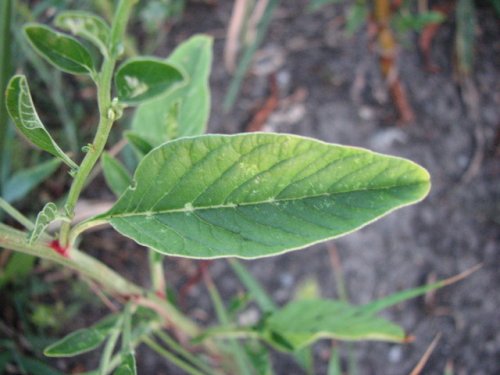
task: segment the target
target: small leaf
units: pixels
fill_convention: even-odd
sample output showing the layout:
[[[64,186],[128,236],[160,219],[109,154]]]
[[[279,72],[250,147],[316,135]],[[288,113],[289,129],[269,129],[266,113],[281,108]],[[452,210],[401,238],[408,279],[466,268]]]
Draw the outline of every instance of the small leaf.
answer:
[[[114,328],[118,319],[118,315],[112,315],[105,318],[96,324],[89,328],[81,329],[73,332],[56,342],[47,347],[44,351],[44,355],[51,357],[70,357],[85,353],[94,349],[101,345]]]
[[[29,243],[31,244],[36,241],[45,230],[49,224],[57,219],[65,218],[64,216],[59,214],[57,206],[53,202],[48,202],[44,207],[38,214],[35,222],[35,226],[31,234],[29,239]]]
[[[3,193],[3,197],[7,202],[12,203],[24,197],[32,190],[41,183],[46,180],[49,176],[55,172],[61,163],[61,161],[57,159],[53,159],[31,168],[25,169],[18,172],[8,179],[4,186]]]
[[[109,221],[116,230],[140,243],[166,254],[197,258],[213,258],[226,257],[257,258],[302,248],[317,242],[350,233],[396,209],[419,201],[428,193],[430,185],[428,172],[410,161],[357,148],[335,145],[293,135],[252,133],[232,136],[213,135],[179,139],[164,144],[152,150],[140,163],[134,175],[134,181],[109,212],[103,214],[96,218]]]
[[[35,145],[43,150],[48,152],[64,161],[69,166],[74,169],[79,168],[60,148],[50,135],[41,121],[34,107],[27,81],[25,76],[21,75],[16,75],[9,82],[6,92],[6,106],[9,113],[18,130],[30,141]]]
[[[146,140],[140,135],[137,134],[131,131],[125,131],[124,133],[125,137],[129,143],[133,148],[139,155],[140,160],[141,159],[153,149],[153,146]]]
[[[140,105],[135,112],[131,127],[134,134],[140,135],[152,145],[157,146],[165,142],[179,137],[200,135],[205,132],[210,110],[210,91],[208,83],[212,60],[212,38],[204,35],[197,35],[182,43],[168,58],[166,62],[183,68],[189,80],[187,84],[172,92]],[[172,107],[177,102],[176,127],[170,120],[172,116]]]
[[[110,28],[104,19],[91,13],[83,11],[63,11],[57,15],[54,21],[55,26],[70,32],[74,35],[78,36],[87,40],[94,44],[101,52],[104,57],[108,55],[108,46],[110,35]]]
[[[398,326],[386,320],[364,312],[358,308],[340,301],[324,300],[304,300],[291,302],[282,309],[274,313],[265,320],[263,331],[263,338],[278,349],[288,351],[294,351],[304,347],[319,339],[328,338],[351,341],[368,340],[375,340],[397,342],[404,342],[406,338],[404,330]]]
[[[108,153],[104,153],[102,156],[101,163],[106,183],[113,193],[118,197],[124,192],[131,182],[131,177],[126,169],[118,160],[114,158]]]
[[[135,358],[134,354],[132,352],[128,352],[130,353],[122,354],[121,363],[119,367],[115,370],[114,375],[135,375],[137,374]]]
[[[173,89],[181,83],[184,78],[182,74],[178,69],[171,65],[158,60],[147,58],[135,58],[127,61],[120,66],[116,74],[115,81],[118,93],[118,97],[121,102],[128,104],[136,104],[153,98],[168,91]]]
[[[95,70],[92,58],[87,48],[75,39],[65,34],[57,32],[49,27],[39,24],[29,24],[23,28],[29,42],[38,53],[49,62],[56,67],[65,72],[76,74],[92,74]]]
[[[361,28],[364,23],[365,25],[368,15],[369,17],[369,5],[363,2],[356,1],[349,9],[346,18],[346,32],[348,36],[351,36]]]

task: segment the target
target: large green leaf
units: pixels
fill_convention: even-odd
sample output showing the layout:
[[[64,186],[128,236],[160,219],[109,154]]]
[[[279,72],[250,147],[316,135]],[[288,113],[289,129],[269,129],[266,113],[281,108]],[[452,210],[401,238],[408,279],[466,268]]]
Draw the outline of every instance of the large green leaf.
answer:
[[[304,347],[319,339],[328,338],[351,341],[366,340],[376,340],[396,342],[404,342],[407,336],[402,328],[386,320],[365,312],[361,309],[341,301],[325,300],[318,299],[316,300],[302,300],[292,302],[266,319],[262,335],[265,340],[280,349],[294,351]]]
[[[269,256],[304,247],[317,242],[347,234],[398,208],[420,201],[430,189],[429,175],[426,170],[408,160],[378,154],[364,149],[335,145],[293,135],[252,133],[232,136],[212,135],[180,139],[157,147],[144,158],[136,170],[133,183],[124,193],[111,210],[96,218],[108,220],[115,229],[138,242],[165,254],[197,258],[239,257],[250,258]]]
[[[94,44],[101,52],[105,56],[107,56],[108,52],[107,50],[110,36],[110,30],[109,26],[104,19],[91,13],[82,11],[65,11],[58,13],[54,21],[55,26],[68,31],[75,35],[88,40]]]
[[[6,106],[9,113],[18,130],[30,141],[35,145],[43,150],[48,152],[61,159],[72,168],[77,168],[77,165],[64,153],[53,139],[39,118],[34,106],[31,96],[26,77],[22,75],[15,75],[9,82],[6,93]]]
[[[176,66],[182,67],[190,80],[186,85],[177,90],[141,105],[137,109],[132,122],[132,131],[145,139],[155,147],[166,141],[185,136],[199,135],[204,133],[209,116],[210,106],[210,92],[208,82],[212,59],[212,38],[202,35],[198,35],[179,45],[166,61]],[[179,107],[175,123],[176,127],[172,127],[171,115],[172,109],[177,102]]]
[[[149,100],[159,95],[174,89],[184,80],[183,74],[176,68],[172,65],[155,59],[147,58],[136,58],[127,61],[119,67],[115,77],[115,81],[120,101],[127,104],[137,104],[143,101]]]
[[[57,32],[49,27],[39,24],[29,24],[23,28],[29,42],[37,52],[49,62],[61,70],[69,73],[78,74],[92,74],[95,70],[92,58],[87,48],[75,39],[65,34]]]

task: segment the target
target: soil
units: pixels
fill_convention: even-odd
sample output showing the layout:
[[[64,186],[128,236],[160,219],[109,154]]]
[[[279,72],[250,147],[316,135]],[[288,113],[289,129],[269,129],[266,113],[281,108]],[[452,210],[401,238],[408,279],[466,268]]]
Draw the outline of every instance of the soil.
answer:
[[[298,285],[306,279],[315,278],[324,297],[338,298],[335,275],[330,260],[332,246],[336,247],[351,302],[358,304],[434,280],[452,276],[480,263],[484,266],[465,280],[424,298],[414,299],[382,314],[401,325],[416,338],[411,344],[401,345],[372,342],[355,345],[359,374],[409,374],[437,334],[441,337],[424,370],[424,374],[441,374],[451,365],[455,374],[500,374],[500,269],[500,150],[495,140],[500,130],[500,41],[500,24],[490,8],[479,8],[478,17],[475,70],[467,84],[460,84],[454,76],[453,57],[454,24],[450,21],[441,26],[433,46],[432,57],[441,70],[437,73],[425,72],[414,35],[408,35],[399,53],[400,73],[416,115],[415,123],[404,125],[399,124],[365,29],[349,38],[342,31],[344,7],[329,6],[314,14],[305,12],[308,1],[283,2],[276,13],[267,37],[258,55],[258,63],[266,66],[248,75],[234,109],[229,115],[223,112],[222,103],[230,77],[222,65],[224,35],[231,12],[232,1],[220,0],[212,6],[197,2],[189,3],[183,18],[171,31],[169,46],[173,46],[195,33],[208,33],[215,36],[213,72],[211,78],[213,108],[208,132],[232,133],[244,130],[252,115],[269,93],[270,74],[275,77],[279,88],[279,105],[264,125],[263,129],[311,136],[325,141],[369,148],[379,152],[410,158],[427,168],[432,176],[433,188],[428,198],[420,204],[402,209],[355,233],[329,243],[275,257],[244,262],[280,305],[292,298]],[[212,313],[204,286],[198,284],[187,293],[187,312],[208,324]],[[138,349],[139,373],[160,374],[182,374],[145,349]],[[228,299],[240,288],[224,261],[215,261],[210,268],[216,283]],[[196,265],[195,261],[171,259],[166,262],[171,285],[182,285]],[[119,238],[111,231],[104,231],[86,240],[96,245],[95,252],[107,254]],[[275,374],[302,374],[296,363],[276,352],[273,361]],[[316,345],[316,374],[325,374],[330,343],[322,342]],[[136,255],[119,264],[138,281],[148,284],[145,273],[138,268],[130,272],[130,266],[141,262]],[[341,345],[343,365],[347,360],[347,345]],[[134,254],[136,246],[127,242],[126,248]],[[116,264],[111,255],[103,261]],[[103,247],[103,240],[112,245]]]

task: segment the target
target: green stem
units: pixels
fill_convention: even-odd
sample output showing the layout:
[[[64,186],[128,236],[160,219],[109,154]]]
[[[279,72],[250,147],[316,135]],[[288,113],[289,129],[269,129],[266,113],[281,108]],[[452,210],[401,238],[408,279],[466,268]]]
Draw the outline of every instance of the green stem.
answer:
[[[204,375],[204,373],[198,370],[187,363],[172,353],[162,347],[156,342],[150,338],[146,337],[142,341],[153,350],[183,370],[187,373],[191,375]]]
[[[152,290],[160,296],[165,296],[166,290],[166,286],[163,265],[164,256],[157,252],[152,249],[148,249],[148,256],[150,272]]]
[[[140,296],[149,302],[150,305],[155,306],[164,313],[175,327],[190,337],[198,335],[200,330],[195,323],[186,317],[171,304],[167,301],[154,295],[137,285],[127,280],[98,260],[82,252],[75,248],[71,250],[69,257],[63,257],[46,244],[39,242],[29,244],[26,238],[26,233],[17,230],[7,226],[0,224],[0,247],[17,251],[55,262],[59,264],[72,269],[98,283],[105,290],[115,295],[130,297],[133,296]]]
[[[120,53],[120,46],[124,36],[126,25],[128,21],[132,7],[136,0],[121,0],[117,8],[112,25],[110,47],[110,57],[104,59],[101,70],[97,77],[96,81],[98,90],[98,104],[100,115],[98,127],[93,143],[89,145],[87,153],[80,165],[69,192],[65,207],[66,212],[70,220],[74,215],[74,209],[87,179],[89,175],[99,158],[105,146],[115,118],[115,113],[111,106],[111,86],[113,73],[117,59]],[[70,223],[62,223],[60,234],[60,242],[63,247],[68,247],[69,241]]]
[[[110,362],[112,359],[113,352],[121,332],[122,325],[123,319],[123,314],[118,320],[111,334],[106,343],[103,354],[101,358],[99,369],[99,375],[106,375],[110,366]]]
[[[1,95],[0,106],[0,150],[3,151],[6,143],[6,135],[8,119],[7,113],[3,97],[7,83],[8,78],[10,74],[11,68],[10,54],[11,50],[11,41],[10,28],[12,16],[11,7],[12,0],[4,0],[0,2],[0,82],[0,91]],[[6,175],[2,169],[3,165],[0,161],[0,191]]]
[[[155,331],[155,334],[164,344],[169,346],[173,351],[182,356],[187,360],[200,369],[210,374],[215,374],[215,372],[204,362],[191,353],[178,343],[171,337],[165,332],[161,330]]]
[[[34,228],[34,224],[25,216],[14,207],[5,200],[4,199],[0,197],[0,208],[26,228],[26,229],[31,230]]]

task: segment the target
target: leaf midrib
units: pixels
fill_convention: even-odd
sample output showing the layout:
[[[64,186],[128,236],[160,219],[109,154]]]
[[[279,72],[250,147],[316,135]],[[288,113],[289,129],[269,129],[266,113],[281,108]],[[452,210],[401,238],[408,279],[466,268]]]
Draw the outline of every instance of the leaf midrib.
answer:
[[[175,213],[190,213],[204,210],[217,209],[234,208],[260,205],[287,202],[328,196],[332,196],[349,193],[356,193],[368,191],[383,191],[398,187],[401,188],[410,187],[428,183],[428,181],[421,181],[408,184],[399,184],[374,188],[366,188],[349,190],[345,190],[305,196],[289,198],[271,199],[255,202],[232,203],[207,206],[193,206],[191,210],[184,207],[165,210],[145,211],[106,215],[106,213],[99,216],[100,219],[126,218],[127,217],[142,216],[157,215]],[[405,201],[402,205],[406,205],[420,201],[427,195],[423,194],[416,199]],[[399,207],[400,205],[396,204],[395,207]],[[185,204],[193,203],[191,202],[186,202]]]

